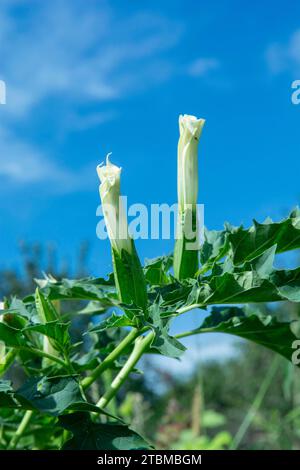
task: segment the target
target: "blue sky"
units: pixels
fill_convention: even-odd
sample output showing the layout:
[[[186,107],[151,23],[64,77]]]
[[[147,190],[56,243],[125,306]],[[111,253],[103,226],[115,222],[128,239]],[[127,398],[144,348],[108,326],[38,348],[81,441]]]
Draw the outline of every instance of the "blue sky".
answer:
[[[183,112],[207,119],[199,150],[200,202],[205,204],[205,221],[208,228],[220,228],[226,219],[234,224],[250,224],[253,216],[261,220],[269,215],[278,219],[299,202],[299,141],[300,107],[291,104],[291,82],[300,78],[300,4],[294,2],[284,9],[281,2],[258,2],[181,0],[147,1],[56,0],[45,2],[30,0],[1,0],[0,19],[0,79],[5,80],[7,88],[7,104],[0,109],[0,266],[18,266],[18,240],[54,242],[60,255],[72,260],[82,239],[91,242],[90,268],[93,275],[104,275],[111,270],[108,244],[96,239],[98,184],[95,168],[111,150],[113,161],[123,167],[122,188],[131,203],[176,203],[176,149],[178,137],[178,115]],[[172,250],[172,241],[138,241],[137,245],[142,258],[155,256]]]

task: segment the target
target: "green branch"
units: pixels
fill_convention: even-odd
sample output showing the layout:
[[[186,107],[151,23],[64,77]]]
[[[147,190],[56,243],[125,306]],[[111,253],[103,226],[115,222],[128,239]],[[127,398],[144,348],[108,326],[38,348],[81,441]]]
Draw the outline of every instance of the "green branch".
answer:
[[[18,443],[30,421],[33,414],[33,410],[28,410],[24,415],[24,416],[16,431],[11,440],[9,444],[8,449],[12,450],[15,449]]]
[[[123,367],[117,375],[108,389],[98,402],[97,405],[100,408],[105,408],[110,401],[116,394],[132,371],[139,360],[146,351],[149,348],[154,337],[154,333],[152,332],[146,336],[137,338],[133,349],[131,354],[126,362]]]
[[[95,369],[90,376],[83,379],[82,384],[83,389],[87,388],[106,370],[110,367],[113,363],[132,342],[139,336],[140,332],[134,328],[130,332],[119,344]]]
[[[44,351],[28,347],[23,347],[19,349],[25,350],[34,354],[40,357],[44,357],[47,358],[52,361],[55,362],[68,370],[68,366],[65,362],[65,361],[56,356],[52,355],[53,354],[45,353]]]

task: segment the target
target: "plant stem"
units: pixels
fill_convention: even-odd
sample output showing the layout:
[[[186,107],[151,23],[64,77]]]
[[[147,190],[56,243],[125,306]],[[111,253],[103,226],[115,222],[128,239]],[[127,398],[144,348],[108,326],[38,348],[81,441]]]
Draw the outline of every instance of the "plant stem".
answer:
[[[141,357],[149,347],[152,341],[154,336],[153,331],[146,336],[137,338],[133,349],[131,354],[126,362],[111,384],[111,385],[100,400],[98,401],[97,406],[100,408],[104,408],[116,394],[127,378]]]
[[[112,382],[114,377],[113,372],[111,369],[107,369],[109,370],[104,371],[103,376],[102,375],[103,379],[104,389],[107,390],[110,386]],[[113,397],[108,405],[107,410],[111,414],[116,416],[118,413],[117,408],[116,397]]]
[[[54,362],[58,363],[59,364],[65,368],[68,369],[68,365],[63,360],[58,357],[48,353],[45,353],[44,351],[33,348],[25,347],[20,348],[24,350],[25,350],[37,355],[38,356],[47,358]]]
[[[214,332],[214,329],[212,328],[201,328],[188,331],[187,331],[173,336],[177,339],[179,339],[187,337],[204,333],[207,333]]]
[[[8,448],[12,450],[15,449],[27,426],[29,423],[33,414],[33,410],[27,410],[21,422],[18,427],[9,444]]]
[[[193,304],[183,307],[179,308],[176,312],[179,314],[181,314],[189,311],[194,309],[203,307],[203,304]]]
[[[276,356],[270,366],[265,377],[265,378],[260,387],[257,394],[254,399],[235,436],[230,447],[230,450],[234,450],[237,449],[247,431],[251,424],[258,410],[261,405],[263,400],[272,381],[278,368],[280,357]]]
[[[126,348],[128,346],[137,338],[140,333],[137,329],[133,328],[130,332],[119,344],[95,369],[90,376],[83,379],[82,384],[83,389],[87,388],[100,376],[102,372],[109,368],[112,364],[120,355]]]

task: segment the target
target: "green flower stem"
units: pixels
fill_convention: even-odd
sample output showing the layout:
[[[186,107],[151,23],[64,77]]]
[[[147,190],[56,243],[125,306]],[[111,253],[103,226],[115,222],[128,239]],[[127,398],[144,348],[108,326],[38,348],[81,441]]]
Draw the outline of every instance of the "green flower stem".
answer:
[[[130,332],[119,344],[95,369],[90,376],[86,377],[81,381],[83,389],[87,388],[101,375],[103,371],[107,370],[112,364],[131,343],[138,337],[140,333],[137,329],[133,328]]]
[[[179,209],[178,220],[179,218],[177,229],[177,238],[174,251],[174,275],[178,280],[194,277],[199,268],[199,249],[188,249],[187,246],[191,244],[197,244],[197,214],[196,207],[193,207],[193,210],[188,209],[181,212]],[[192,227],[188,228],[191,223]],[[185,237],[188,233],[189,237]]]
[[[124,365],[111,384],[110,388],[108,389],[98,402],[97,405],[100,408],[105,408],[110,401],[116,394],[123,384],[139,360],[149,347],[154,337],[154,333],[152,332],[146,336],[137,338],[132,352],[128,359]]]
[[[114,376],[112,369],[107,369],[103,374],[103,379],[104,389],[107,390],[110,386],[113,380]],[[115,398],[117,397],[113,397],[108,405],[107,410],[110,413],[115,416],[119,415],[118,414],[116,399]]]
[[[18,443],[30,421],[33,414],[33,410],[28,410],[24,415],[24,416],[16,431],[11,440],[8,448],[11,450],[15,449]]]

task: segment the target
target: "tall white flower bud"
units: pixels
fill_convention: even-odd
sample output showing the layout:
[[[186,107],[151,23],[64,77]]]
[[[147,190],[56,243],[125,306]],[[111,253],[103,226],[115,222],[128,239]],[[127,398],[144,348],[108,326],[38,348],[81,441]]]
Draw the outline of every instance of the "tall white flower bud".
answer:
[[[198,269],[198,251],[197,246],[198,234],[197,211],[198,183],[198,144],[205,121],[204,119],[198,119],[194,116],[186,115],[180,115],[179,120],[179,127],[180,135],[178,145],[178,211],[177,238],[174,253],[174,275],[179,279],[183,279],[194,276]]]

